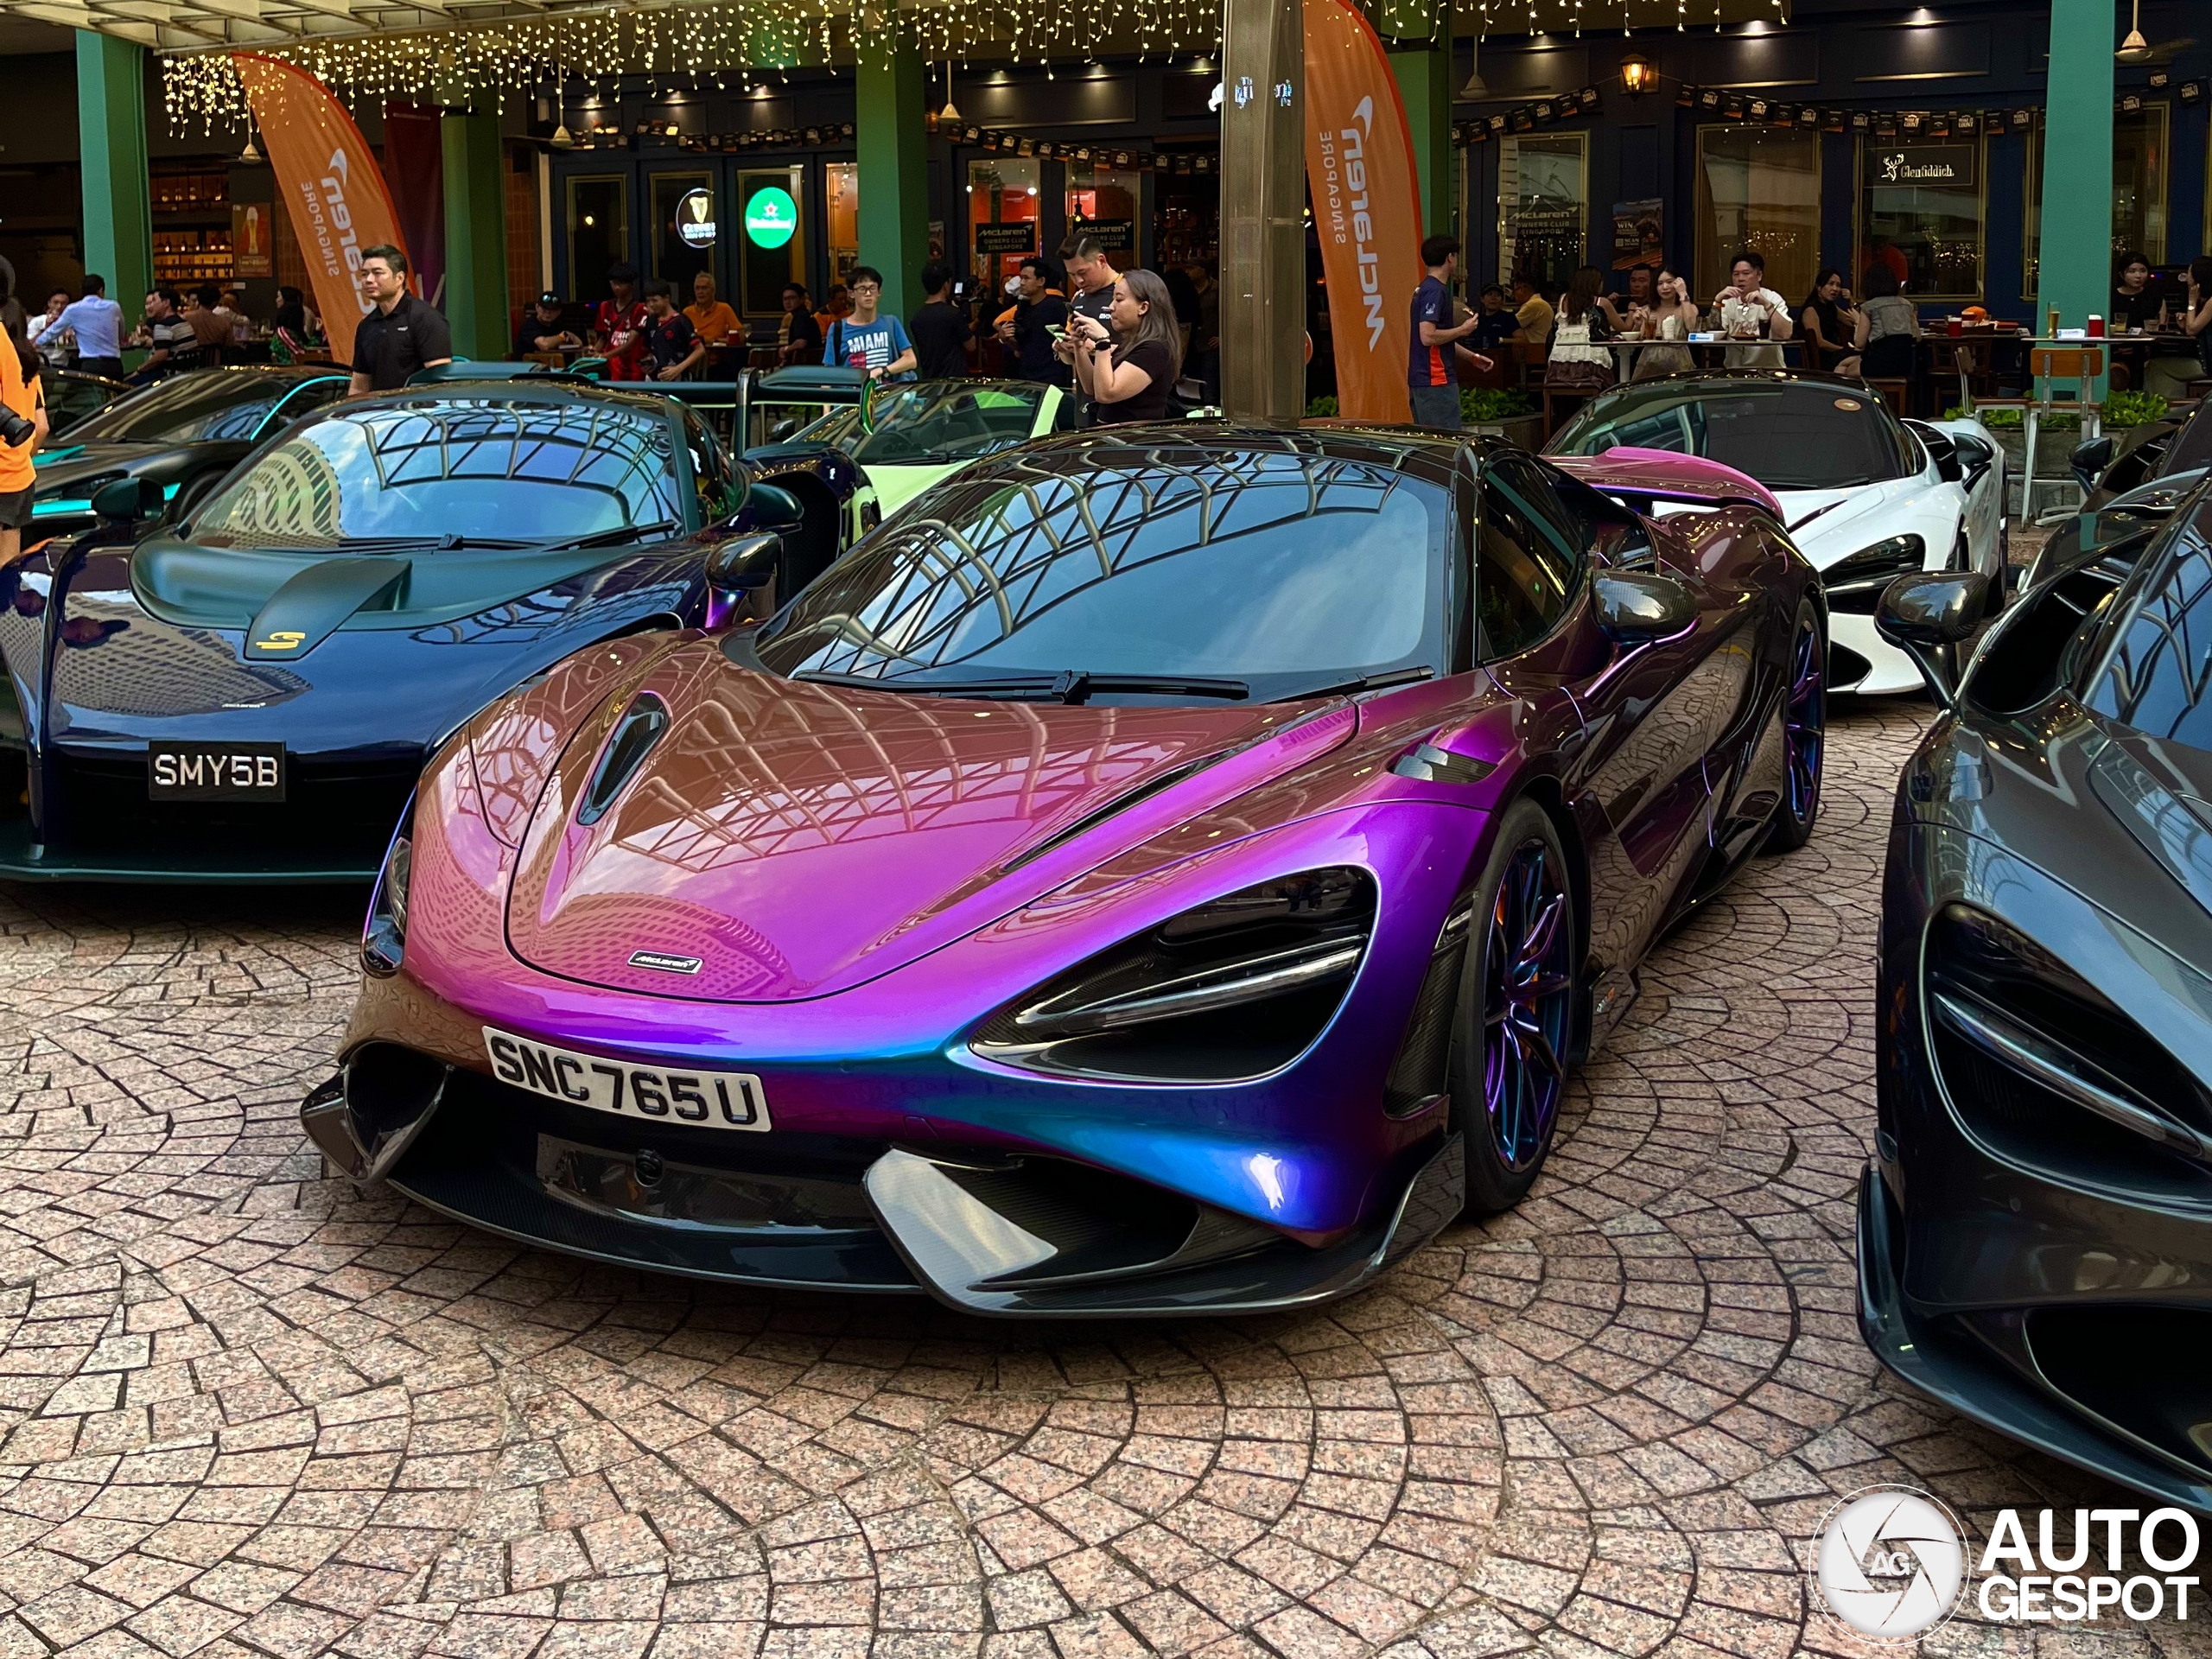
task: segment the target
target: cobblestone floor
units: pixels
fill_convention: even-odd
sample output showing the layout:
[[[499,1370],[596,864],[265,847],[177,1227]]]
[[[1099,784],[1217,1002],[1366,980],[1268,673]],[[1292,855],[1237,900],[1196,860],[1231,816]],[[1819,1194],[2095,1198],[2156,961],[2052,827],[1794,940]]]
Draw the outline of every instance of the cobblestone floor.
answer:
[[[19,1655],[689,1656],[984,1655],[1006,1659],[1160,1654],[1448,1659],[1542,1648],[1560,1656],[1848,1651],[1838,1626],[1808,1613],[1799,1555],[1834,1494],[1885,1478],[1923,1484],[1984,1523],[1995,1505],[2090,1501],[2089,1482],[1962,1424],[1879,1375],[1853,1323],[1852,1191],[1871,1133],[1871,958],[1887,797],[1925,706],[1892,702],[1839,717],[1823,828],[1806,851],[1759,865],[1659,952],[1627,1023],[1583,1079],[1548,1175],[1517,1214],[1452,1230],[1370,1293],[1317,1315],[1211,1324],[1048,1330],[966,1322],[923,1305],[760,1296],[609,1272],[517,1249],[322,1179],[293,1114],[327,1064],[353,988],[353,899],[0,889],[0,1659]],[[2187,1650],[2190,1626],[2024,1635],[1960,1621],[1929,1643],[1943,1652]]]

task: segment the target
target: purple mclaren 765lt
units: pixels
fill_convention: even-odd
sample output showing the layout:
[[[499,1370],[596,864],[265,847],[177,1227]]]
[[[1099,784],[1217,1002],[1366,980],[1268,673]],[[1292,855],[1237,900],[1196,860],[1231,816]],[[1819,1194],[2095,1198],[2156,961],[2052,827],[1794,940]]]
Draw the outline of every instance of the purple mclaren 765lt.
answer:
[[[1511,1206],[1537,1178],[1559,1122],[1567,1071],[1619,1020],[1651,943],[1756,851],[1801,846],[1820,807],[1827,626],[1820,587],[1758,483],[1701,459],[1621,448],[1555,464],[1490,442],[1351,428],[1251,431],[1212,424],[1076,433],[988,457],[914,499],[765,622],[626,635],[575,655],[481,710],[435,755],[393,842],[365,925],[363,988],[335,1075],[303,1104],[304,1125],[340,1171],[497,1234],[610,1263],[759,1285],[927,1294],[972,1313],[1052,1317],[1227,1313],[1304,1305],[1351,1292],[1461,1214]]]

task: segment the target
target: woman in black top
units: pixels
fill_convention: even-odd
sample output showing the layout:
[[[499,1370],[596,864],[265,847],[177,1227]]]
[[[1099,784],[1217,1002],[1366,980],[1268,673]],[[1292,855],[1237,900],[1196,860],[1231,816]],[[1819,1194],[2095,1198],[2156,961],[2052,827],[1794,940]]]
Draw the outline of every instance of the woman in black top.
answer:
[[[2115,264],[2115,282],[2107,327],[2108,334],[2125,334],[2131,328],[2153,327],[2164,307],[2162,297],[2150,290],[2151,267],[2144,253],[2132,251],[2123,253]]]
[[[1108,309],[1113,333],[1091,317],[1077,314],[1070,325],[1077,338],[1076,372],[1083,393],[1091,401],[1091,425],[1097,426],[1166,419],[1168,398],[1179,370],[1181,336],[1171,296],[1160,276],[1139,269],[1121,275]]]

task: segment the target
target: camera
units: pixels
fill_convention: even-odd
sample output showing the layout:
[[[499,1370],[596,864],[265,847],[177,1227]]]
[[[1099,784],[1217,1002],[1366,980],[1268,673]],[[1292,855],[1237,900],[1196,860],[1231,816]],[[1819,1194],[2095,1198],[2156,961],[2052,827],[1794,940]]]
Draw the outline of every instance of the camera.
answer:
[[[10,448],[20,447],[31,440],[35,433],[35,423],[0,404],[0,442]]]

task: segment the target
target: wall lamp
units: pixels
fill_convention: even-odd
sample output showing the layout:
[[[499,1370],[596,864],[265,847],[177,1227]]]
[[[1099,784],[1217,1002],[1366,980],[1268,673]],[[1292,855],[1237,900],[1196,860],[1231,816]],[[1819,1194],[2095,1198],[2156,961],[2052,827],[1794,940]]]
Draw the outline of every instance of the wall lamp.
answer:
[[[1622,60],[1620,72],[1623,89],[1629,97],[1636,98],[1655,89],[1658,81],[1658,73],[1656,66],[1648,59],[1638,54],[1632,53]]]

